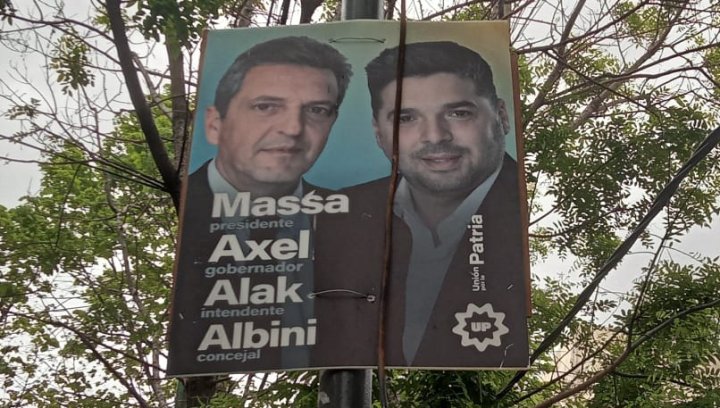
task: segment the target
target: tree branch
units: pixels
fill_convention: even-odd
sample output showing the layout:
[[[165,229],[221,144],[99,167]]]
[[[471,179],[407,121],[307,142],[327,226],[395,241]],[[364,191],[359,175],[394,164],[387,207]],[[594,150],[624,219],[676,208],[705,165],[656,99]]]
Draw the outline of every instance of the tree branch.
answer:
[[[150,407],[144,397],[140,394],[132,383],[128,381],[126,377],[122,374],[96,349],[96,345],[100,345],[123,355],[144,363],[134,356],[130,356],[121,350],[112,347],[98,342],[91,338],[83,332],[63,322],[57,320],[47,319],[22,313],[18,313],[10,312],[12,314],[41,322],[49,325],[67,330],[75,334],[93,355],[115,379],[119,381],[137,401],[140,407],[146,408]]]
[[[674,24],[684,10],[680,7],[673,18],[668,21],[666,26],[662,32],[658,36],[648,47],[645,53],[638,58],[631,66],[626,69],[626,72],[632,72],[639,68],[657,52],[660,50],[665,40],[674,26]],[[576,118],[570,125],[570,129],[576,129],[584,124],[590,117],[593,114],[599,110],[603,101],[609,96],[617,91],[617,90],[623,82],[615,82],[605,87],[607,88],[589,102],[586,107]]]
[[[557,394],[536,405],[535,408],[545,408],[550,407],[556,403],[585,390],[604,377],[611,373],[635,351],[639,347],[645,342],[653,337],[659,332],[671,324],[676,320],[685,316],[720,305],[720,299],[716,299],[711,301],[688,308],[668,318],[647,332],[635,342],[627,347],[622,354],[618,357],[609,365],[578,385]]]
[[[180,195],[180,184],[176,169],[169,157],[164,144],[152,117],[152,113],[147,103],[132,62],[132,53],[130,49],[120,8],[119,0],[106,0],[106,7],[113,34],[113,41],[117,49],[118,57],[132,102],[142,130],[154,161],[161,175],[166,191],[171,195],[176,211],[179,211]]]
[[[184,60],[181,45],[173,27],[167,29],[165,45],[169,63],[168,65],[170,74],[170,90],[172,117],[173,141],[176,171],[176,174],[182,175],[183,163],[180,163],[185,142],[188,136],[189,108],[187,100],[184,82],[185,71],[184,64]]]
[[[546,337],[532,354],[530,358],[531,363],[552,346],[565,328],[585,305],[593,293],[608,273],[614,269],[631,248],[650,223],[668,204],[682,182],[697,165],[701,161],[720,143],[720,127],[714,130],[696,149],[693,154],[659,193],[648,211],[631,233],[618,247],[596,274],[592,281],[588,284],[578,296],[574,305],[553,331]],[[525,376],[526,370],[515,375],[509,382],[497,395],[498,400],[503,397]]]

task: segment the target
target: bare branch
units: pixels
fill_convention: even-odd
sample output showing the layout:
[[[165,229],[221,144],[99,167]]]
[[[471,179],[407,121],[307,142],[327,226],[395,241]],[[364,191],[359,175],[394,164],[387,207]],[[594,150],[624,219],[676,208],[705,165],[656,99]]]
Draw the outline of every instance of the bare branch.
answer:
[[[605,368],[599,371],[586,380],[579,384],[555,395],[536,405],[535,408],[543,408],[550,407],[554,404],[585,390],[609,374],[615,371],[618,366],[623,362],[639,347],[645,342],[652,338],[659,332],[671,324],[678,319],[708,309],[713,308],[720,305],[720,299],[716,299],[711,301],[688,308],[668,318],[648,331],[641,337],[626,348],[624,352]]]
[[[149,106],[148,106],[132,63],[132,54],[130,50],[120,9],[119,0],[106,0],[106,6],[113,34],[113,41],[116,46],[120,63],[129,93],[137,114],[140,125],[153,158],[162,178],[166,191],[171,195],[175,208],[179,211],[180,191],[180,185],[176,167],[173,164],[168,155],[163,142],[155,125]]]

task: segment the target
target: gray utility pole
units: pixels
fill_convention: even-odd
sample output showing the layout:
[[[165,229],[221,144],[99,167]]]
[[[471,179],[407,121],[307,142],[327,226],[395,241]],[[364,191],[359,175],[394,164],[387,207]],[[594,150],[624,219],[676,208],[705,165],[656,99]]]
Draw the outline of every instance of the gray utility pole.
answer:
[[[372,375],[370,369],[357,369],[353,370],[325,370],[320,373],[320,382],[318,396],[318,408],[370,408],[372,404]],[[383,0],[342,0],[341,20],[370,19],[381,20]]]
[[[341,18],[344,22],[345,20],[368,19],[373,19],[378,20],[382,19],[383,7],[382,9],[383,0],[342,0]]]

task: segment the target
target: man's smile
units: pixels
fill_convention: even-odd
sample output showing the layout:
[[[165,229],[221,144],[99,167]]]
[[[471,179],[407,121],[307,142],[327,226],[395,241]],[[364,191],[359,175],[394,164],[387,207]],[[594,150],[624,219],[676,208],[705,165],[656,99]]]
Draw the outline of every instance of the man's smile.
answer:
[[[292,155],[297,154],[302,152],[304,150],[300,146],[296,145],[279,145],[275,146],[261,147],[258,152],[269,154],[278,155]]]
[[[458,166],[462,156],[461,154],[453,153],[435,153],[433,154],[429,154],[418,156],[425,166],[435,171],[447,171],[454,170]]]

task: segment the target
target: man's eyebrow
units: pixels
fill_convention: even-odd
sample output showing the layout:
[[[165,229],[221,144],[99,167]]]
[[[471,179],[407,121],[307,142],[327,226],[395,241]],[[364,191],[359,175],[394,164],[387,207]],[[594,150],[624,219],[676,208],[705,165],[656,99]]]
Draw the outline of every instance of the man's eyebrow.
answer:
[[[250,99],[250,102],[283,102],[287,99],[281,97],[266,95],[261,95]]]
[[[459,101],[457,102],[453,102],[445,104],[442,106],[446,109],[470,108],[477,108],[477,104],[471,101]]]
[[[317,100],[315,101],[310,101],[306,103],[302,104],[305,106],[316,105],[327,105],[330,107],[337,107],[337,103],[330,100]]]
[[[251,99],[250,100],[251,103],[262,102],[284,102],[288,100],[286,98],[268,95],[261,95]],[[303,104],[303,106],[318,105],[327,105],[330,107],[337,107],[336,102],[329,100],[317,100],[313,101],[310,101]]]

